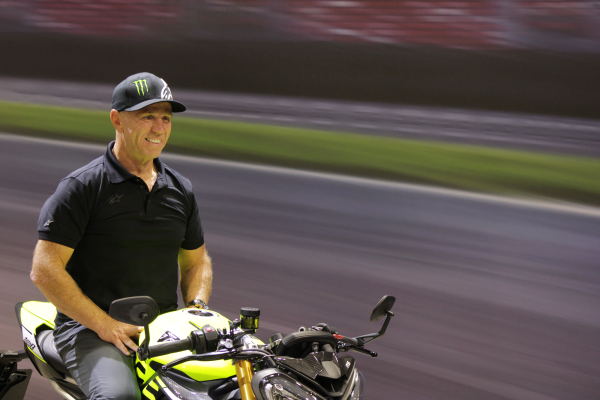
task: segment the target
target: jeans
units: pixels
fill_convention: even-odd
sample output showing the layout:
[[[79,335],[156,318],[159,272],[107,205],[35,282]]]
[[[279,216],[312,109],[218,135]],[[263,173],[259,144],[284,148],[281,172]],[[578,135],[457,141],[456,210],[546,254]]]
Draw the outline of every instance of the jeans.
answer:
[[[93,331],[74,321],[70,321],[56,328],[54,333],[56,347],[67,368],[85,395],[94,400],[116,399],[123,400],[140,400],[141,396],[136,377],[134,365],[135,361],[134,352],[131,357],[125,355],[111,343],[105,342]]]

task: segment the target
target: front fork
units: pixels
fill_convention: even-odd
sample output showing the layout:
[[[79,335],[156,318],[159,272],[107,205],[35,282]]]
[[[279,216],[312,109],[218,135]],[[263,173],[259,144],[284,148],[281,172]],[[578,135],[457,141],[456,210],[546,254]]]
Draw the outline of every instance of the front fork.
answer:
[[[240,390],[241,398],[243,400],[257,400],[252,390],[251,383],[252,378],[254,374],[252,363],[248,360],[240,360],[235,363],[236,373]]]

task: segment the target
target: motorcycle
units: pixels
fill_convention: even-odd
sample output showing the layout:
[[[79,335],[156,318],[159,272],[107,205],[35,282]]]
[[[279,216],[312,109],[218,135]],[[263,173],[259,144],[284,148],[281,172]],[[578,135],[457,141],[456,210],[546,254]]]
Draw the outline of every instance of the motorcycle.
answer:
[[[396,298],[385,295],[371,313],[371,323],[387,317],[379,332],[355,337],[342,336],[330,325],[322,323],[283,336],[279,333],[272,336],[267,345],[254,335],[259,325],[260,309],[245,307],[240,309],[240,318],[232,321],[213,310],[187,308],[160,314],[158,305],[150,297],[140,296],[116,300],[110,305],[109,315],[118,321],[145,327],[140,336],[140,345],[136,354],[135,368],[143,399],[150,400],[170,399],[205,400],[363,400],[365,382],[362,373],[356,369],[354,358],[346,352],[352,351],[376,357],[378,353],[365,349],[365,345],[384,335],[393,314],[391,310]],[[51,303],[31,301],[14,306],[23,334],[24,350],[16,351],[0,350],[0,400],[22,400],[33,370],[16,369],[19,361],[29,358],[37,370],[64,399],[77,400],[86,398],[64,365],[55,347],[53,333],[56,309]]]

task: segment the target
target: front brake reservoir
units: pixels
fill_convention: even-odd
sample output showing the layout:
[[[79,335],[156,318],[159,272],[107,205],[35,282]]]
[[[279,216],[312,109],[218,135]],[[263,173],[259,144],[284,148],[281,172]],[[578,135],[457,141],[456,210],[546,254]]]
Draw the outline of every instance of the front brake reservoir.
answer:
[[[259,323],[260,309],[251,307],[242,307],[240,310],[240,314],[241,328],[244,330],[252,330],[256,331],[259,327]]]

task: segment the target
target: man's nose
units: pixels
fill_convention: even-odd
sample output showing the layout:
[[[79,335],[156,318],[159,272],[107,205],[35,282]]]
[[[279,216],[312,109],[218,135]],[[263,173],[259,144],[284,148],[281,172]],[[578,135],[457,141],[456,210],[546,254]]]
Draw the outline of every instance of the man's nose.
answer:
[[[163,133],[166,131],[165,122],[161,119],[156,119],[153,125],[153,131],[157,133]]]

